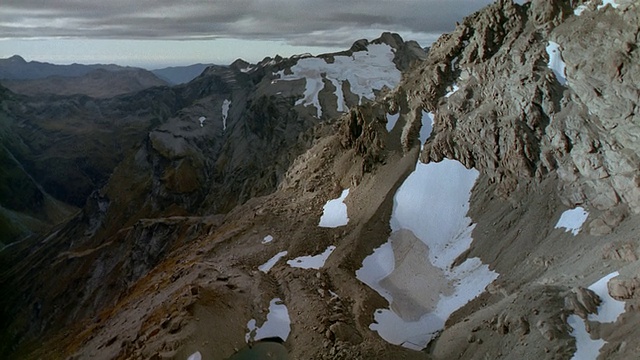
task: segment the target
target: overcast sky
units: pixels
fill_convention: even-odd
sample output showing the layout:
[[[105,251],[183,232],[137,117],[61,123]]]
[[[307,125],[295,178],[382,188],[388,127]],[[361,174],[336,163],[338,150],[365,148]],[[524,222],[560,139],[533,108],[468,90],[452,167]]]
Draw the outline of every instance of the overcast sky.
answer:
[[[227,64],[239,57],[255,63],[266,56],[278,54],[285,56],[304,52],[319,53],[346,49],[358,38],[377,38],[383,31],[398,32],[405,40],[412,39],[427,47],[441,34],[453,30],[457,21],[488,4],[492,0],[297,0],[45,0],[2,0],[0,6],[0,59],[19,54],[26,59],[59,63],[88,63],[105,62],[148,67],[184,64],[199,62]]]

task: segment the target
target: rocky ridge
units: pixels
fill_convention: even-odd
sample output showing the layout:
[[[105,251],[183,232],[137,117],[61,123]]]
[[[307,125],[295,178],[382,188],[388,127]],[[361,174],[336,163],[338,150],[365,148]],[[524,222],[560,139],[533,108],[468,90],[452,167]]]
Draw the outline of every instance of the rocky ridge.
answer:
[[[11,330],[6,339],[21,339],[23,332],[32,337],[40,332],[36,329],[54,329],[91,315],[117,300],[121,294],[162,263],[184,240],[185,231],[199,238],[204,230],[200,221],[212,213],[223,213],[256,196],[273,191],[292,160],[306,148],[314,137],[314,128],[319,122],[316,105],[296,102],[305,89],[305,80],[278,81],[281,75],[303,58],[288,59],[268,59],[250,68],[237,63],[230,67],[212,66],[189,84],[173,88],[154,88],[132,95],[93,101],[83,97],[61,98],[60,108],[66,108],[69,101],[75,105],[72,112],[82,114],[93,108],[101,115],[120,114],[133,106],[137,109],[130,118],[134,125],[153,126],[146,136],[144,130],[135,128],[135,134],[144,136],[139,146],[123,152],[124,158],[109,177],[109,183],[99,191],[92,193],[80,214],[45,239],[33,240],[18,244],[3,254],[9,264],[27,251],[26,259],[4,275],[5,286],[18,286],[33,281],[39,285],[26,291],[38,310],[37,320],[21,331]],[[30,105],[20,108],[17,101],[6,101],[16,118],[35,109],[33,102],[45,109],[46,99],[17,98]],[[327,87],[317,92],[325,114],[338,112],[337,103],[325,100],[335,95],[336,88]],[[406,50],[394,49],[405,64],[421,51],[405,44]],[[60,283],[48,284],[44,268],[60,268]],[[385,35],[374,44],[393,49],[384,39],[393,39],[393,47],[404,44],[398,36]],[[59,296],[76,288],[78,283],[86,284],[73,300]],[[358,96],[345,96],[345,106],[357,106]],[[27,311],[13,316],[17,324],[28,315]],[[15,297],[4,302],[5,312],[16,302]],[[346,80],[342,89],[348,94],[351,85]],[[43,258],[59,259],[51,263],[42,263]],[[23,278],[40,273],[39,280]],[[156,241],[156,251],[147,246]],[[366,41],[364,45],[358,51],[367,51]],[[47,111],[58,114],[49,106]],[[390,61],[390,68],[398,71]]]
[[[619,1],[620,6],[588,11],[576,16],[570,3],[562,2],[551,3],[534,1],[524,8],[507,1],[500,2],[473,16],[468,17],[454,32],[443,37],[431,48],[429,61],[414,70],[414,74],[424,73],[433,74],[424,84],[421,79],[405,90],[413,108],[422,108],[436,114],[434,135],[421,154],[423,161],[438,161],[445,157],[458,159],[468,167],[476,167],[500,184],[505,195],[513,191],[523,178],[539,178],[556,169],[561,181],[566,205],[587,204],[601,210],[610,210],[619,205],[626,206],[634,213],[640,212],[637,170],[640,166],[637,144],[634,139],[638,124],[637,50],[638,14],[634,2]],[[560,44],[562,58],[567,64],[565,85],[556,79],[551,69],[543,70],[549,59],[545,49],[550,41]],[[612,29],[606,30],[596,25],[603,22],[614,24]],[[455,86],[458,90],[443,98]]]
[[[62,358],[185,358],[199,350],[205,358],[226,359],[244,346],[248,320],[265,321],[269,301],[279,297],[288,307],[292,333],[284,343],[293,358],[569,359],[578,347],[568,318],[575,315],[586,321],[591,336],[607,340],[599,354],[610,359],[628,359],[640,351],[633,341],[638,335],[638,213],[633,201],[637,188],[616,187],[637,175],[637,149],[627,141],[638,134],[633,90],[637,85],[637,4],[620,1],[618,8],[587,2],[588,9],[578,16],[573,1],[535,1],[521,5],[502,0],[465,19],[452,34],[441,37],[424,61],[415,64],[396,90],[380,93],[379,101],[350,106],[350,111],[334,121],[324,105],[335,102],[318,97],[327,118],[299,134],[299,149],[278,157],[288,159],[264,175],[247,174],[241,186],[228,184],[247,196],[243,201],[218,199],[222,192],[198,193],[200,172],[214,154],[199,144],[197,116],[205,116],[203,130],[226,96],[186,109],[149,133],[144,143],[117,168],[108,186],[90,202],[90,208],[47,242],[40,242],[13,275],[44,271],[43,259],[57,258],[56,271],[85,274],[81,277],[60,276],[65,282],[81,284],[84,290],[63,302],[64,284],[47,284],[44,291],[24,291],[25,310],[15,323],[26,322],[26,336],[15,354],[36,358],[46,353]],[[482,171],[471,193],[470,216],[475,224],[472,246],[450,265],[455,268],[467,258],[478,258],[500,275],[484,292],[453,313],[438,336],[421,352],[386,343],[370,328],[376,310],[389,306],[388,301],[354,277],[365,258],[388,239],[395,192],[416,166],[419,152],[425,162],[450,158]],[[281,68],[266,70],[258,66],[257,94],[286,95],[284,84],[301,87],[296,98],[283,103],[257,96],[253,100],[267,117],[241,124],[252,131],[256,139],[269,138],[279,119],[291,120],[288,106],[314,119],[318,109],[299,102],[303,84],[277,82]],[[620,26],[619,39],[629,39],[629,45],[598,40],[587,56],[574,63],[565,54],[573,45],[561,40],[565,35],[598,22]],[[608,282],[608,293],[625,303],[626,311],[611,323],[592,320],[603,298],[587,287],[615,269],[621,274]],[[347,189],[348,225],[335,228],[318,228],[323,203]],[[589,212],[586,224],[575,235],[553,227],[564,210],[582,204]],[[292,268],[284,260],[322,252],[330,245],[337,246],[323,268],[316,270]],[[591,80],[605,78],[598,61],[610,62],[607,46],[620,46],[622,82]],[[558,41],[567,69],[565,86],[549,67],[548,41]],[[433,132],[421,150],[417,135],[428,111],[434,116]],[[57,321],[67,323],[40,345],[36,330]],[[284,250],[288,254],[268,272],[258,271],[259,266]],[[609,104],[627,104],[633,111],[613,118]],[[616,196],[600,198],[591,191],[613,188]],[[241,142],[232,154],[242,160],[248,152]],[[266,59],[261,66],[276,66],[283,59]],[[607,121],[619,122],[612,131],[604,131]],[[141,177],[127,186],[125,174]],[[390,114],[399,114],[394,126],[389,127]],[[16,339],[17,325],[6,333]],[[213,208],[227,213],[212,217]],[[121,206],[125,201],[133,201],[130,209]],[[66,238],[78,241],[67,248]],[[597,177],[590,171],[603,168]],[[584,101],[589,94],[599,98]],[[18,277],[22,283],[35,281]]]

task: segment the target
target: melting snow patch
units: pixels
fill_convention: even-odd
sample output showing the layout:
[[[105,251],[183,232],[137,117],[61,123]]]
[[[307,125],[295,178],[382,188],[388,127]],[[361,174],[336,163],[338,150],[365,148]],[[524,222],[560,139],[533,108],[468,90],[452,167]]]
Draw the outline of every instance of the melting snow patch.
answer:
[[[282,257],[286,256],[288,252],[287,251],[283,251],[278,253],[262,265],[257,268],[264,273],[268,273],[271,269]]]
[[[336,247],[332,245],[327,248],[324,252],[318,255],[312,256],[304,256],[296,258],[292,260],[287,261],[287,264],[291,266],[291,267],[307,269],[319,269],[323,267],[326,261]]]
[[[337,100],[337,111],[340,112],[344,112],[346,111],[346,107],[344,97],[342,86],[343,81],[335,79],[329,79],[336,89],[335,96],[336,94]]]
[[[574,15],[579,16],[586,10],[589,8],[585,5],[580,5],[574,9]]]
[[[590,286],[588,288],[596,293],[601,298],[602,302],[598,309],[598,314],[589,314],[588,319],[592,321],[596,321],[602,323],[610,323],[615,322],[619,315],[625,312],[625,302],[613,299],[609,294],[607,285],[609,280],[619,275],[620,274],[616,271],[602,278]]]
[[[455,259],[468,249],[472,241],[471,234],[474,226],[466,215],[469,208],[470,192],[479,174],[475,169],[467,169],[459,162],[446,159],[439,163],[422,164],[418,162],[415,170],[399,188],[394,198],[394,206],[390,222],[392,233],[389,241],[375,250],[373,254],[364,259],[362,268],[356,272],[357,278],[378,292],[390,302],[390,309],[378,309],[374,315],[375,322],[369,326],[388,342],[415,349],[423,349],[436,334],[444,328],[445,321],[455,311],[482,293],[486,287],[499,276],[477,258],[468,259],[458,266],[453,266]],[[423,124],[430,122],[426,112],[423,116]]]
[[[320,227],[324,227],[333,228],[346,225],[348,223],[349,219],[347,215],[347,207],[344,201],[349,193],[349,189],[344,189],[340,197],[336,199],[330,200],[324,205],[323,210],[323,214],[321,217],[319,224]]]
[[[566,85],[567,81],[566,82],[565,64],[562,58],[559,44],[549,40],[546,51],[549,57],[548,67],[553,71],[556,77],[560,84]]]
[[[423,146],[425,142],[432,132],[434,121],[434,114],[431,112],[427,112],[423,110],[422,113],[422,125],[419,136],[419,140]]]
[[[599,10],[600,10],[606,7],[606,5],[610,5],[614,8],[618,8],[619,6],[615,0],[602,0],[602,5],[600,5],[596,8]]]
[[[602,347],[606,342],[601,339],[592,340],[586,329],[586,325],[580,317],[576,315],[572,315],[567,318],[567,322],[574,330],[570,333],[576,340],[576,351],[571,360],[596,360]]]
[[[582,226],[588,217],[588,212],[581,207],[576,207],[575,209],[571,209],[564,212],[563,213],[554,228],[565,228],[566,233],[567,232],[571,231],[574,236],[578,234]]]
[[[607,285],[609,280],[619,275],[617,271],[605,276],[594,283],[588,288],[596,293],[602,301],[597,314],[589,314],[588,320],[601,323],[610,323],[615,322],[619,315],[625,311],[624,307],[625,303],[614,299],[609,295]],[[573,329],[571,334],[576,340],[576,346],[577,348],[572,360],[595,360],[599,355],[600,350],[606,341],[602,339],[593,340],[587,330],[585,321],[575,314],[568,317],[567,322]]]
[[[391,132],[394,127],[396,123],[399,118],[400,114],[398,113],[394,114],[388,114],[386,115],[387,121],[386,128],[388,132]]]
[[[445,95],[446,98],[450,97],[450,96],[459,90],[459,89],[458,85],[454,83],[452,86],[452,90],[450,91],[446,94]]]
[[[228,116],[228,112],[230,108],[231,102],[230,100],[226,99],[223,102],[221,110],[222,111],[223,129],[224,130],[226,130],[226,124]]]
[[[202,127],[203,127],[204,122],[206,119],[206,117],[202,116],[198,119],[200,123],[201,128]]]
[[[272,337],[278,337],[285,341],[286,341],[290,332],[290,320],[287,307],[283,303],[280,298],[273,298],[270,303],[269,312],[267,315],[267,319],[261,327],[256,327],[256,319],[251,319],[247,324],[248,331],[245,337],[246,342],[259,340]]]
[[[272,242],[274,239],[272,235],[268,235],[264,237],[261,243],[264,244],[266,244]]]
[[[196,351],[196,352],[190,355],[187,359],[188,360],[202,360],[202,356],[200,352],[198,351]]]

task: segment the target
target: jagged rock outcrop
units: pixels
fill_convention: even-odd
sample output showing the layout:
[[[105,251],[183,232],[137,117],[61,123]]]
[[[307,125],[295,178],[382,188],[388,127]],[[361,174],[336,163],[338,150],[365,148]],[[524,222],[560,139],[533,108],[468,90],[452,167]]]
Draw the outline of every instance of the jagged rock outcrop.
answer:
[[[640,166],[637,144],[632,134],[637,133],[638,119],[638,54],[637,49],[638,17],[637,4],[622,1],[619,8],[608,7],[574,16],[571,2],[534,1],[521,6],[508,1],[500,1],[481,12],[469,17],[452,33],[441,37],[431,49],[429,59],[414,70],[405,90],[413,108],[422,108],[435,114],[434,133],[421,154],[424,161],[439,161],[444,157],[457,159],[468,167],[476,167],[501,184],[500,193],[513,193],[519,181],[538,178],[551,171],[557,171],[561,179],[565,202],[570,205],[587,203],[601,210],[611,209],[621,202],[636,213],[640,211],[638,173]],[[550,41],[560,43],[562,59],[566,62],[567,83],[562,85],[547,66],[550,57],[545,50]],[[595,24],[603,21],[614,27],[606,30]]]

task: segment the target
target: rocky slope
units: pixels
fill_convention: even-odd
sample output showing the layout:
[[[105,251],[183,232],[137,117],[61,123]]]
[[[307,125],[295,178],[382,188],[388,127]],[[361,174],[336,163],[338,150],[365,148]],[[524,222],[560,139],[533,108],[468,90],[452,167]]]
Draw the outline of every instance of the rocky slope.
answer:
[[[112,116],[124,116],[127,122],[110,130],[119,133],[117,147],[107,160],[118,161],[120,153],[125,156],[101,191],[93,193],[81,214],[43,240],[26,241],[2,252],[6,266],[21,258],[17,265],[3,274],[3,287],[25,289],[20,297],[8,297],[3,301],[4,316],[8,317],[27,295],[37,308],[45,304],[46,311],[32,319],[26,310],[11,315],[13,325],[5,329],[6,346],[19,339],[39,338],[44,330],[51,332],[95,314],[120,297],[120,293],[134,284],[168,256],[173,246],[183,242],[185,220],[197,227],[189,231],[195,238],[201,232],[200,217],[191,218],[183,216],[223,213],[255,196],[274,191],[292,160],[309,146],[314,137],[313,127],[330,114],[338,114],[362,102],[374,100],[374,91],[388,91],[400,80],[400,70],[425,53],[414,43],[405,43],[396,35],[387,34],[373,43],[358,41],[358,47],[342,54],[327,55],[323,58],[301,57],[290,59],[266,59],[256,66],[238,62],[229,67],[211,67],[191,83],[175,88],[154,88],[137,94],[102,100],[90,100],[81,97],[56,99],[59,112],[46,99],[22,98],[7,103],[16,118],[44,119],[33,123],[40,125],[61,114],[76,113],[79,120],[91,113],[102,115],[82,126],[114,124],[105,120]],[[377,73],[367,74],[365,68],[344,59],[360,59],[363,55],[379,59],[372,65],[392,74],[377,80]],[[59,296],[74,291],[94,270],[99,273],[90,286],[71,299]],[[318,61],[327,73],[317,71],[309,75],[297,75],[295,66],[305,63],[305,69],[312,70]],[[57,281],[52,284],[44,270],[51,266],[61,271]],[[133,141],[141,134],[145,139],[130,152],[122,141]],[[156,250],[149,249],[145,241],[158,237],[156,231],[161,228],[165,236],[159,236]],[[350,77],[355,67],[366,72],[357,77]],[[71,140],[95,144],[92,140],[70,136]],[[105,162],[96,154],[87,160]],[[70,148],[54,142],[61,152]],[[27,289],[22,285],[32,281],[36,285]],[[41,262],[44,258],[55,258],[61,261]],[[139,126],[153,127],[147,134]],[[307,82],[324,86],[310,88]],[[44,137],[50,133],[29,132]],[[41,152],[51,157],[55,151]],[[340,102],[335,94],[344,94]],[[38,178],[48,178],[43,172]],[[48,115],[39,115],[46,109]]]
[[[245,346],[254,323],[263,327],[277,298],[286,306],[290,326],[284,344],[292,358],[485,359],[568,359],[585,347],[580,332],[605,341],[590,356],[611,359],[632,359],[638,352],[638,293],[638,155],[638,41],[640,10],[635,2],[621,0],[601,8],[598,2],[534,1],[521,5],[502,0],[465,19],[453,33],[442,36],[422,62],[401,61],[416,48],[388,34],[379,41],[397,44],[393,63],[407,71],[397,89],[374,91],[378,101],[370,101],[357,90],[356,80],[339,78],[324,64],[341,64],[340,54],[320,58],[266,59],[255,67],[239,62],[229,69],[212,68],[184,90],[188,95],[216,88],[178,111],[157,127],[118,166],[107,185],[88,202],[84,212],[46,239],[14,247],[0,253],[6,266],[2,274],[3,293],[15,294],[2,300],[3,318],[12,319],[3,329],[4,355],[17,358],[186,358],[197,351],[206,359],[226,359]],[[401,200],[395,196],[416,171],[445,163],[445,157],[480,171],[470,195],[467,230],[473,240],[442,270],[437,267],[418,233],[398,232],[393,220]],[[408,341],[388,342],[382,338],[383,315],[404,308],[402,327],[409,328],[439,310],[424,298],[455,300],[448,289],[470,284],[462,268],[472,259],[497,275],[480,295],[455,306],[425,349]],[[369,257],[387,245],[391,248],[391,269],[410,265],[404,276],[381,278],[382,294],[355,277]],[[320,227],[324,204],[345,193],[348,221],[335,227]],[[580,205],[587,218],[571,232],[557,227],[566,211]],[[308,256],[320,254],[336,247],[319,269],[295,267]],[[356,61],[363,46],[372,54],[378,44],[358,42],[345,54]],[[614,298],[624,307],[621,315],[605,320]],[[609,273],[614,277],[602,289],[592,286]],[[456,281],[437,274],[458,271],[464,275]],[[416,285],[414,278],[438,280]],[[408,259],[426,253],[423,263]],[[45,273],[57,273],[55,282]]]

